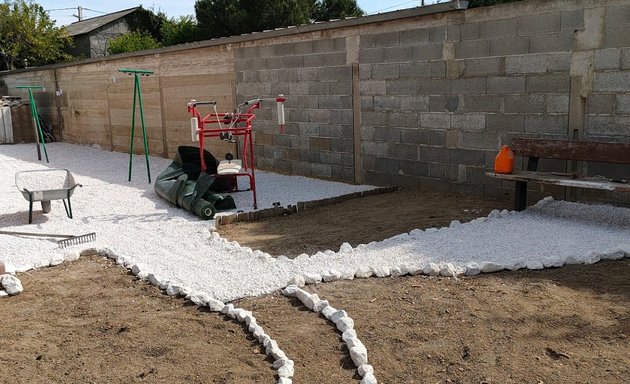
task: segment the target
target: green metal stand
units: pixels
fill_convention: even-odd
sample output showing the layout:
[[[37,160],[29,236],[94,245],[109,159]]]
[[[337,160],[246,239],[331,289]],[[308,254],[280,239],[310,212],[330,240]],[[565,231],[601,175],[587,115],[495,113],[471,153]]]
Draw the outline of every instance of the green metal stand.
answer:
[[[148,76],[154,73],[153,71],[132,69],[119,69],[119,72],[134,74],[134,95],[132,111],[131,136],[130,143],[130,157],[129,164],[128,181],[131,181],[132,164],[134,140],[136,107],[136,99],[138,99],[142,130],[145,155],[148,179],[149,183],[151,182],[150,168],[148,154],[149,152],[145,124],[142,97],[139,76]]]
[[[16,88],[21,89],[27,89],[28,93],[31,112],[34,121],[34,125],[36,138],[36,144],[38,159],[40,161],[42,160],[40,146],[40,140],[44,151],[46,162],[49,163],[47,151],[45,144],[44,134],[43,134],[40,121],[39,116],[33,95],[32,90],[40,90],[45,91],[45,88],[42,86],[16,86]]]

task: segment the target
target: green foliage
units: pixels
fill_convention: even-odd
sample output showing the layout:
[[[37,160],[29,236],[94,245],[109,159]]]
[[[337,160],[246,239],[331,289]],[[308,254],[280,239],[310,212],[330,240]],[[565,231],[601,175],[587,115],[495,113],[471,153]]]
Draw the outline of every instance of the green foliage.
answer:
[[[196,21],[192,16],[183,16],[178,19],[173,19],[165,20],[162,24],[161,31],[163,36],[162,45],[167,46],[191,42],[199,40],[198,29]]]
[[[168,21],[167,16],[162,12],[156,12],[140,7],[139,9],[127,16],[128,17],[127,21],[132,31],[139,32],[146,32],[157,41],[162,41],[164,38],[162,27],[164,23]]]
[[[307,24],[313,21],[336,19],[352,16],[359,16],[364,13],[357,5],[356,0],[269,0],[265,1],[253,0],[197,0],[195,4],[196,17],[201,38],[212,38],[230,36],[290,26]]]
[[[494,5],[504,3],[508,3],[512,2],[521,1],[522,0],[470,0],[469,3],[469,8]]]
[[[29,0],[17,0],[13,1],[5,0],[0,5],[0,70],[9,70],[31,66],[45,65],[56,62],[70,60],[71,56],[64,52],[64,47],[71,42],[64,29],[56,27],[53,21],[41,6]]]
[[[110,54],[114,54],[144,50],[149,49],[159,48],[160,44],[147,32],[132,31],[123,35],[119,36],[108,41],[108,51]]]

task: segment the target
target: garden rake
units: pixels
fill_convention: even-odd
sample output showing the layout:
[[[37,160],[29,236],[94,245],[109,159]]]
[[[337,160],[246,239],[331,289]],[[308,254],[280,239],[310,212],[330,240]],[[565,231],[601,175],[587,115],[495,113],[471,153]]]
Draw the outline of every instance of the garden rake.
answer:
[[[37,233],[25,232],[3,231],[0,230],[0,234],[3,234],[17,236],[49,237],[52,238],[62,238],[64,239],[56,241],[60,248],[64,248],[71,245],[75,245],[93,241],[97,240],[96,239],[96,233],[94,232],[82,235],[65,235],[59,234]]]

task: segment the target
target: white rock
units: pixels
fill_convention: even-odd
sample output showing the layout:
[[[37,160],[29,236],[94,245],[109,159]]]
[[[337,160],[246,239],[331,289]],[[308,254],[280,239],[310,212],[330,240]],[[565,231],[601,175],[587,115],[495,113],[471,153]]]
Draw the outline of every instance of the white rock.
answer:
[[[24,289],[22,285],[20,280],[15,276],[11,275],[2,275],[1,282],[2,285],[7,294],[12,296],[21,293]]]
[[[256,319],[253,315],[251,311],[247,311],[250,312],[245,316],[244,320],[245,320],[246,325],[256,324]]]
[[[160,280],[159,285],[158,285],[161,290],[166,290],[169,285],[173,283],[175,283],[170,280]]]
[[[311,295],[310,293],[304,290],[300,289],[297,289],[295,297],[297,297],[302,303],[306,303],[305,302]]]
[[[145,281],[147,281],[149,276],[149,273],[145,271],[141,271],[135,276],[139,279]]]
[[[24,265],[20,265],[15,268],[14,273],[22,273],[30,270],[35,268],[35,265],[33,264],[22,264]],[[6,264],[5,267],[6,269]]]
[[[318,295],[317,294],[313,294],[311,295],[305,299],[304,304],[309,310],[314,310],[314,307],[315,303],[321,301]]]
[[[277,384],[293,384],[292,380],[289,378],[283,377],[279,377],[279,381],[278,379]]]
[[[390,269],[390,273],[392,277],[399,277],[404,275],[400,267],[394,267]]]
[[[293,262],[293,260],[283,255],[276,257],[276,261],[281,262]],[[238,242],[237,245],[238,247]]]
[[[338,311],[333,307],[329,305],[329,306],[324,307],[321,312],[321,314],[325,316],[326,318],[330,320],[332,315]]]
[[[319,300],[313,304],[313,306],[312,310],[317,313],[320,313],[325,307],[329,306],[329,302],[326,300]]]
[[[344,310],[337,310],[337,311],[332,314],[331,313],[330,320],[334,323],[335,323],[340,319],[343,317],[347,317],[347,312]]]
[[[532,270],[539,270],[544,269],[544,266],[540,261],[536,260],[529,260],[531,261],[527,261],[526,265],[527,269]]]
[[[566,261],[562,258],[558,257],[549,257],[541,260],[542,263],[544,267],[548,268],[553,267],[562,267]]]
[[[244,311],[246,311],[242,308],[233,308],[228,314],[229,317],[235,320],[237,320],[240,313]]]
[[[407,264],[401,264],[398,268],[398,269],[400,272],[400,276],[410,275],[411,273],[412,268]],[[393,275],[393,269],[392,271],[392,277]]]
[[[80,253],[77,251],[73,251],[75,252],[68,252],[64,254],[64,260],[68,261],[72,261],[77,260],[80,258]]]
[[[418,238],[422,236],[424,232],[420,229],[415,229],[411,231],[410,230],[409,235],[414,238]]]
[[[500,271],[505,269],[505,267],[501,264],[496,263],[492,262],[481,262],[480,267],[481,271],[485,273],[490,273]]]
[[[426,228],[424,232],[428,234],[429,233],[433,233],[438,232],[438,228],[431,227],[433,228]]]
[[[279,360],[275,360],[272,365],[273,369],[277,369],[276,370],[287,363],[287,361],[291,361],[288,359],[277,359]]]
[[[252,332],[253,336],[261,343],[265,338],[265,336],[268,337],[265,333],[263,328],[259,326],[257,326]]]
[[[160,278],[154,274],[150,272],[147,279],[150,284],[160,287]]]
[[[244,310],[237,312],[237,320],[240,322],[246,322],[246,320],[247,318],[252,316],[252,312],[250,311]]]
[[[135,275],[139,275],[137,274],[141,272],[140,271],[145,269],[143,265],[137,264],[133,264],[131,270],[131,272]]]
[[[454,265],[450,263],[445,263],[447,264],[442,265],[440,269],[440,274],[441,276],[450,277],[456,277],[461,275],[465,271],[463,271],[459,268],[455,267]]]
[[[339,252],[341,254],[353,253],[353,248],[349,243],[345,242],[341,245]]]
[[[377,384],[378,382],[376,378],[373,373],[367,373],[362,379],[360,383],[361,384]]]
[[[350,356],[352,360],[357,367],[368,363],[367,350],[364,346],[357,346],[350,348]]]
[[[305,285],[305,280],[303,276],[299,275],[295,275],[289,280],[289,284],[292,285],[294,285],[300,287],[304,287]]]
[[[501,217],[500,212],[498,209],[494,209],[496,210],[492,210],[488,216],[489,219],[496,219]]]
[[[581,256],[577,255],[571,255],[567,257],[566,262],[567,265],[577,265],[584,264],[584,260]]]
[[[326,272],[322,274],[322,280],[325,282],[330,282],[334,281],[342,279],[341,278],[341,272],[331,269]]]
[[[222,310],[222,308],[226,305],[221,301],[217,300],[213,298],[211,298],[207,301],[207,305],[210,311],[214,312],[218,312]]]
[[[343,332],[349,329],[353,329],[354,327],[354,322],[352,318],[348,317],[343,317],[341,318],[335,322],[337,329],[341,332]]]
[[[234,305],[232,304],[226,304],[220,311],[222,314],[227,315],[234,309]]]
[[[179,296],[182,290],[182,286],[180,284],[176,283],[172,283],[167,286],[166,291],[167,295],[172,296]]]
[[[287,357],[284,351],[283,351],[278,347],[276,346],[274,349],[273,347],[269,353],[269,354],[274,360],[281,359],[287,359]]]
[[[367,278],[371,276],[372,276],[373,273],[371,268],[366,266],[361,266],[356,270],[354,274],[355,278]]]
[[[365,347],[363,344],[358,338],[354,337],[355,338],[348,338],[346,341],[347,348],[350,349],[357,346],[365,348]]]
[[[203,306],[210,300],[210,296],[207,293],[199,291],[193,291],[189,296],[189,300],[193,302],[195,304],[199,306]]]
[[[342,333],[342,340],[343,338],[344,342],[347,342],[347,339],[352,338],[356,338],[357,336],[356,331],[353,329],[348,329]]]
[[[262,330],[262,327],[259,325],[257,323],[254,317],[254,320],[249,322],[248,327],[249,332],[253,333],[252,334],[258,330]]]
[[[293,377],[294,373],[294,364],[293,360],[283,359],[285,363],[277,369],[278,376],[281,377],[285,377],[289,378]]]
[[[7,292],[3,290],[0,290],[0,298],[7,297],[9,296]]]
[[[438,276],[440,272],[440,269],[438,265],[434,263],[430,263],[423,268],[423,273],[430,276]]]
[[[375,266],[377,267],[373,267],[373,272],[374,276],[381,278],[387,277],[390,276],[390,268],[385,266]]]
[[[590,265],[598,262],[601,261],[601,255],[595,252],[593,252],[587,256],[584,261],[584,264]]]
[[[289,285],[282,290],[283,295],[291,297],[295,297],[299,288],[298,287],[297,285]]]
[[[304,253],[299,255],[295,258],[296,263],[297,262],[302,263],[308,261],[310,257],[309,256],[309,255]]]
[[[340,279],[345,280],[353,280],[354,278],[354,271],[349,270],[345,270],[347,271],[341,272],[341,276]]]
[[[50,260],[46,259],[42,259],[34,262],[34,268],[40,268],[49,267],[50,265]]]
[[[469,262],[464,266],[466,267],[466,271],[465,274],[469,276],[472,276],[477,275],[481,273],[481,270],[479,266],[476,262]]]
[[[601,257],[602,260],[620,260],[624,258],[625,254],[624,250],[620,249],[616,249],[609,251],[602,254]]]
[[[450,228],[457,228],[461,226],[462,225],[460,221],[458,220],[454,220],[450,222],[449,227]]]
[[[421,275],[424,274],[424,270],[425,266],[421,265],[417,265],[415,266],[410,266],[409,269],[409,274],[411,274],[413,276]]]
[[[64,262],[64,258],[63,255],[59,255],[57,254],[50,258],[49,262],[51,266],[54,266],[59,265]]]
[[[507,270],[514,271],[521,269],[526,268],[526,262],[521,260],[518,261],[512,260],[506,263],[505,267]]]
[[[368,364],[365,364],[358,367],[358,371],[359,375],[363,377],[364,376],[369,373],[374,373],[374,367]]]
[[[303,275],[306,284],[316,284],[322,281],[322,276],[318,274],[312,273],[306,273]]]

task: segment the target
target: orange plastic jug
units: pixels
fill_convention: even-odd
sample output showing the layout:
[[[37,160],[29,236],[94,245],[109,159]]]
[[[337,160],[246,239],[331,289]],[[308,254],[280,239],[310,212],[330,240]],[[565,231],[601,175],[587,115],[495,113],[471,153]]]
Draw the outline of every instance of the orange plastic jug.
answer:
[[[495,159],[495,164],[494,168],[496,173],[505,174],[512,173],[514,166],[514,154],[512,150],[507,145],[503,145],[500,151]]]

